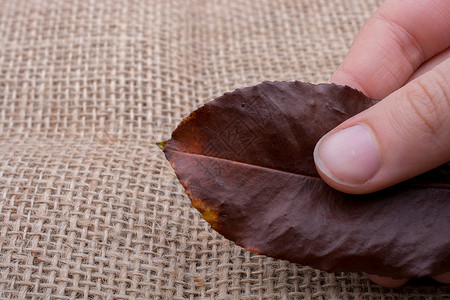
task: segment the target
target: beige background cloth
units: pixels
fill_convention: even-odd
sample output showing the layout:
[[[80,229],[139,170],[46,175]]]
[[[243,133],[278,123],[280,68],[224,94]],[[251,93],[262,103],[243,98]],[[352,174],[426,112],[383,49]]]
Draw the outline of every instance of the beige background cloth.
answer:
[[[300,80],[312,82],[325,82],[342,60],[356,32],[381,2],[377,0],[352,0],[182,1],[124,1],[0,0],[0,298],[111,299],[450,299],[449,286],[416,284],[397,289],[383,289],[356,273],[327,273],[248,252],[215,233],[193,208],[169,165],[154,143],[168,138],[177,124],[195,108],[227,91],[269,80]]]

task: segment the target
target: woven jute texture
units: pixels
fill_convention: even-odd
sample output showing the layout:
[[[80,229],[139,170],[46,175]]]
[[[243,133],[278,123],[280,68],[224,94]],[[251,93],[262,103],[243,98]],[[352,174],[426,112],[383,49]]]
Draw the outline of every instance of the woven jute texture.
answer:
[[[383,289],[356,273],[327,273],[248,252],[215,233],[192,207],[169,164],[155,143],[168,138],[177,124],[195,108],[227,91],[269,80],[300,80],[312,82],[326,81],[342,60],[356,32],[381,2],[377,0],[313,0],[221,1],[217,0],[169,1],[70,1],[0,0],[0,298],[73,299],[344,299],[450,299],[450,287],[429,284],[408,285],[398,289]]]

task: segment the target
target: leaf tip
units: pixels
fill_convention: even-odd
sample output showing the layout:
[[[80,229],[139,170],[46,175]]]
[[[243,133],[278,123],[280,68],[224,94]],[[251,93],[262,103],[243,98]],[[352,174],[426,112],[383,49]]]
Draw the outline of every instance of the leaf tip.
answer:
[[[162,141],[155,144],[162,150],[164,150],[164,149],[166,142],[167,141]]]

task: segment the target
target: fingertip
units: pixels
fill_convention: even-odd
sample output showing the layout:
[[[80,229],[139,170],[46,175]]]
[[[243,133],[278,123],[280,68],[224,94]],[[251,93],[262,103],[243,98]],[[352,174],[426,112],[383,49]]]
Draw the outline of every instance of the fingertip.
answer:
[[[373,93],[371,88],[365,86],[364,82],[371,82],[370,78],[368,78],[362,74],[360,70],[355,70],[351,69],[349,70],[346,66],[346,62],[339,66],[337,70],[333,74],[328,81],[329,83],[333,83],[345,86],[349,86],[361,92],[367,96],[375,99],[378,95],[375,93]]]
[[[439,282],[445,284],[450,284],[450,272],[448,272],[435,276],[433,276],[433,280],[434,279]]]
[[[386,288],[397,288],[402,286],[409,280],[407,279],[394,279],[389,277],[374,275],[366,274],[366,277],[372,281],[373,282]]]
[[[325,181],[331,186],[341,191],[349,193],[360,193],[361,187],[369,181],[379,169],[381,165],[380,157],[376,143],[369,129],[365,126],[361,124],[356,125],[333,132],[323,137],[317,144],[314,151],[314,158],[318,172]]]

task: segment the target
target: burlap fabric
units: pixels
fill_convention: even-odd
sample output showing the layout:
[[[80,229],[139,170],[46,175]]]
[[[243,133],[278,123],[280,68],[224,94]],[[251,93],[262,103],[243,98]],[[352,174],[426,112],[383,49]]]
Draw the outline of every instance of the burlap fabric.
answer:
[[[231,90],[266,80],[300,80],[314,82],[326,81],[341,61],[358,29],[381,2],[372,0],[191,1],[33,1],[1,0],[0,7],[0,298],[111,299],[395,299],[450,298],[450,287],[434,285],[410,285],[396,290],[384,289],[369,282],[362,274],[350,273],[329,274],[306,267],[253,254],[238,247],[211,230],[209,226],[191,206],[172,170],[154,143],[167,138],[184,116],[204,102]]]

